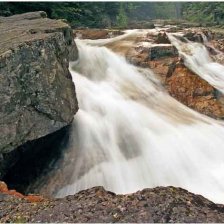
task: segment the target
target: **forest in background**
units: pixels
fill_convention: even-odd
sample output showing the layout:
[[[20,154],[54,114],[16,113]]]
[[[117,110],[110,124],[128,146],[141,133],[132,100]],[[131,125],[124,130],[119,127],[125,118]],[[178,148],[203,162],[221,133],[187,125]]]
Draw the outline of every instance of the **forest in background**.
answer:
[[[224,2],[0,2],[0,16],[8,16],[21,13],[33,11],[45,11],[50,18],[61,19],[66,19],[72,27],[88,27],[103,28],[118,27],[123,28],[128,27],[129,24],[138,21],[149,21],[153,19],[169,19],[173,20],[180,19],[192,22],[200,23],[203,25],[224,25]]]

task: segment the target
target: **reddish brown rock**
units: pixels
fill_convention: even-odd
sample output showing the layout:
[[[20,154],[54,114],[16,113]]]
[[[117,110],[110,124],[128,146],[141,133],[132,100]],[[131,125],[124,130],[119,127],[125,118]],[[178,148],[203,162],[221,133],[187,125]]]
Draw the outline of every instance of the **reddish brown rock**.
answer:
[[[177,49],[170,44],[147,44],[147,40],[151,41],[151,43],[156,41],[156,36],[153,35],[153,33],[149,33],[145,36],[136,39],[136,41],[140,41],[138,47],[132,48],[127,52],[126,57],[128,61],[135,65],[152,69],[155,74],[157,74],[160,79],[164,85],[164,87],[168,90],[169,94],[185,105],[199,112],[216,119],[224,119],[224,102],[222,94],[199,76],[188,69],[178,55]],[[212,46],[208,45],[211,54],[213,53],[212,57],[216,57],[217,52]],[[198,34],[202,39],[201,35],[202,31],[200,29],[200,33],[194,32],[192,35]],[[222,46],[222,41],[216,41],[215,43],[220,46]],[[204,35],[209,36],[210,34],[203,31]],[[220,62],[222,60],[219,58],[215,60]]]
[[[91,29],[85,29],[81,30],[75,30],[74,32],[74,36],[77,37],[81,38],[82,39],[101,39],[108,38],[109,32],[107,30]]]
[[[125,55],[128,61],[133,64],[137,66],[146,67],[147,67],[149,59],[149,54],[148,49],[140,46],[141,47],[131,48],[127,51],[126,55]]]
[[[150,44],[147,46],[141,45],[140,43],[140,46],[133,48],[132,48],[127,52],[126,57],[130,62],[136,65],[145,67],[148,63],[148,62],[155,61],[161,61],[161,62],[165,59],[170,58],[174,58],[178,56],[178,52],[176,48],[170,44]]]
[[[172,70],[168,72],[167,79],[165,80],[165,84],[170,95],[177,99],[179,101],[193,109],[199,112],[214,118],[219,119],[224,119],[224,107],[221,101],[217,97],[217,90],[213,87],[206,81],[202,79],[187,68],[182,62],[177,62],[179,63],[174,64]]]
[[[177,60],[178,62],[178,57],[165,57],[167,58],[157,59],[159,60],[148,61],[148,65],[150,69],[152,69],[155,74],[158,75],[158,79],[159,77],[164,85],[167,77],[167,75],[170,70],[170,69]]]
[[[165,83],[165,80],[170,67],[175,62],[178,60],[178,53],[176,49],[171,45],[154,45],[145,47],[140,45],[139,47],[129,49],[129,50],[126,55],[127,60],[131,63],[138,66],[144,67],[148,67],[154,71],[158,76],[161,79],[162,83]]]
[[[16,198],[22,198],[30,202],[40,202],[45,200],[42,196],[38,195],[29,195],[27,196],[20,193],[15,190],[9,190],[5,182],[0,181],[0,194],[10,195]]]
[[[220,51],[223,52],[224,52],[224,39],[220,39],[218,40],[212,40],[211,43],[214,47],[215,48]]]
[[[120,30],[114,30],[98,29],[82,29],[78,30],[74,30],[73,32],[75,38],[76,37],[82,39],[93,39],[91,40],[100,39],[105,39],[114,36],[122,35],[124,33]]]

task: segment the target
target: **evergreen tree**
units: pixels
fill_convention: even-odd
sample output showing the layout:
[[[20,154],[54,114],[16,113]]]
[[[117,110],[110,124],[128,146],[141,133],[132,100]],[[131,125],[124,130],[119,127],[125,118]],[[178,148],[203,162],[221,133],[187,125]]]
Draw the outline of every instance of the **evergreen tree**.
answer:
[[[119,28],[123,28],[127,27],[128,20],[124,7],[124,3],[120,3],[119,11],[117,17],[117,25]]]

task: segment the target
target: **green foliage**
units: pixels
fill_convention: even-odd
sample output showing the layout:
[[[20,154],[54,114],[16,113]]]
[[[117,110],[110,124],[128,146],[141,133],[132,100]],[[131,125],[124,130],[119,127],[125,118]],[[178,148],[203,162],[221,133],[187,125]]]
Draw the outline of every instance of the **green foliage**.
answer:
[[[128,19],[124,8],[124,4],[122,3],[120,3],[120,6],[118,14],[116,20],[117,18],[117,26],[120,28],[126,28],[128,23]]]
[[[0,3],[0,16],[10,16],[11,14],[9,6],[5,3],[1,2]]]
[[[141,20],[159,19],[173,19],[177,18],[177,14],[179,18],[180,16],[181,12],[181,2],[135,2],[131,3],[133,4],[135,8],[130,12],[128,13],[128,17],[133,20]]]
[[[183,8],[183,14],[184,18],[190,21],[195,22],[211,24],[224,24],[224,2],[194,2],[189,3],[184,3]]]
[[[91,1],[93,2],[0,2],[0,16],[6,16],[33,11],[45,11],[50,18],[61,19],[66,19],[73,28],[80,27],[100,28],[117,26],[124,29],[128,24],[140,21],[148,21],[152,19],[178,19],[183,18],[189,21],[210,24],[224,24],[224,2],[136,2],[97,2]]]

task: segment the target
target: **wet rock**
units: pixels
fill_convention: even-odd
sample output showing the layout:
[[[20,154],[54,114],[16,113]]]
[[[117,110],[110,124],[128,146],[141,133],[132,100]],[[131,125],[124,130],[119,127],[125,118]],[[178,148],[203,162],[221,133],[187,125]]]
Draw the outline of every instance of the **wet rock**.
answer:
[[[18,221],[29,222],[111,222],[157,222],[161,223],[174,222],[224,222],[224,206],[216,204],[199,195],[193,194],[181,188],[169,187],[159,187],[151,189],[145,189],[132,194],[122,195],[117,195],[109,191],[105,191],[103,187],[96,187],[79,192],[74,195],[59,199],[47,199],[38,201],[34,203],[29,202],[26,197],[22,198],[14,196],[1,196],[7,194],[3,193],[0,193],[0,222],[14,222]]]
[[[165,57],[167,58],[163,58],[151,61],[148,62],[148,67],[153,70],[153,71],[161,81],[164,85],[166,88],[165,83],[165,82],[167,78],[168,74],[173,66],[179,59],[178,57]]]
[[[224,64],[224,53],[223,55],[224,49],[224,39],[220,39],[222,40],[213,40],[207,43],[206,43],[205,47],[206,47],[208,51],[210,56],[214,61],[215,62],[222,64]]]
[[[220,40],[215,40],[211,41],[212,44],[215,48],[224,53],[224,39],[218,39]],[[210,51],[208,51],[211,53],[214,53]]]
[[[99,39],[103,39],[110,38],[116,36],[121,35],[124,33],[120,30],[116,30],[98,29],[78,29],[80,30],[75,30],[74,29],[73,34],[75,38],[84,39],[93,39],[91,40]]]
[[[149,48],[149,59],[152,60],[153,60],[165,57],[174,57],[178,56],[178,52],[176,48],[170,44],[165,45],[165,44],[163,45],[153,46]]]
[[[190,32],[192,31],[188,32],[182,37],[184,37],[191,41],[198,42],[202,43],[203,41],[203,39],[200,34],[199,34],[195,32]]]
[[[216,40],[223,39],[224,37],[224,33],[223,28],[213,27],[215,28],[210,28],[211,32],[212,32],[212,36],[213,38],[212,39]]]
[[[167,79],[166,77],[165,84],[167,89],[171,96],[172,96],[184,104],[197,111],[204,114],[217,119],[224,119],[224,106],[221,100],[221,97],[217,94],[217,90],[213,87],[206,81],[202,79],[191,71],[184,65],[182,61],[180,61],[172,64],[167,74]]]
[[[206,29],[189,29],[191,30],[186,30],[184,31],[185,33],[183,37],[187,38],[188,40],[201,43],[212,40],[214,35],[210,30]]]
[[[140,46],[141,47],[131,48],[129,49],[126,54],[126,57],[129,62],[137,66],[146,67],[147,67],[149,58],[148,48],[147,48]]]
[[[178,56],[178,52],[176,48],[170,44],[150,44],[149,42],[148,46],[141,45],[141,42],[138,47],[132,48],[127,52],[126,57],[128,61],[135,65],[145,67],[149,66],[151,68],[156,67],[157,62],[161,61],[162,64],[164,60],[165,62],[167,58],[172,58],[172,59]]]
[[[131,21],[130,23],[129,21],[128,28],[129,29],[154,29],[155,27],[154,23],[149,21]]]
[[[81,39],[104,39],[109,37],[109,33],[108,30],[96,29],[83,29],[79,30],[74,30],[73,34],[75,35],[73,36]]]
[[[65,23],[59,20],[53,20],[46,18],[46,13],[42,12],[36,12],[6,17],[0,17],[0,116],[0,165],[7,160],[7,154],[26,142],[36,139],[54,132],[71,123],[74,115],[78,109],[75,91],[75,87],[68,69],[69,63],[69,59],[76,60],[78,55],[77,49],[74,42],[71,28]],[[3,175],[1,168],[0,169],[0,176]]]
[[[135,39],[138,45],[139,46],[132,48],[130,48],[125,55],[128,61],[134,65],[152,69],[158,76],[161,80],[164,85],[165,81],[168,72],[171,65],[178,60],[178,52],[176,48],[170,44],[155,44],[158,34],[148,33],[147,34],[147,35],[143,37]]]
[[[121,30],[109,30],[109,33],[110,37],[114,37],[117,36],[122,35],[125,33]]]
[[[170,41],[166,33],[164,32],[160,32],[156,38],[155,43],[160,44],[170,44]]]

